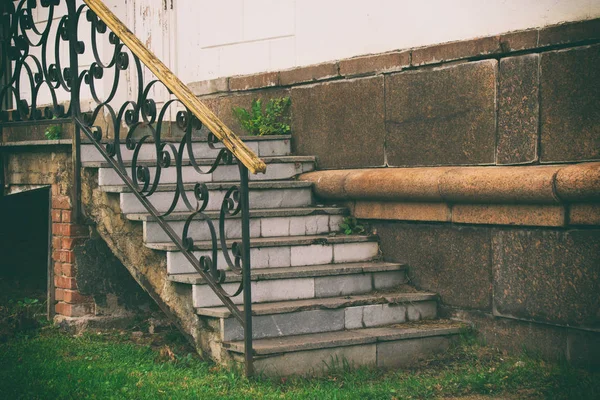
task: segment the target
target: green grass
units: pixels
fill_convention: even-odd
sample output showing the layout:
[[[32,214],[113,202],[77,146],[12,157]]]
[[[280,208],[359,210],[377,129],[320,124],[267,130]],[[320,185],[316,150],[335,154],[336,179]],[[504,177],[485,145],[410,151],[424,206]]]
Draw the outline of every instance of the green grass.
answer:
[[[427,361],[417,369],[384,372],[368,369],[349,371],[332,369],[324,378],[306,379],[295,378],[270,380],[265,378],[245,379],[235,372],[201,360],[189,353],[190,349],[174,336],[155,343],[152,338],[134,342],[128,333],[88,334],[77,337],[59,333],[55,328],[47,327],[36,333],[22,334],[0,345],[0,398],[7,399],[185,399],[191,398],[240,399],[426,399],[482,394],[514,398],[587,399],[600,398],[600,374],[578,370],[566,365],[547,363],[532,357],[511,357],[494,350],[478,346],[472,338],[467,338],[444,355]]]

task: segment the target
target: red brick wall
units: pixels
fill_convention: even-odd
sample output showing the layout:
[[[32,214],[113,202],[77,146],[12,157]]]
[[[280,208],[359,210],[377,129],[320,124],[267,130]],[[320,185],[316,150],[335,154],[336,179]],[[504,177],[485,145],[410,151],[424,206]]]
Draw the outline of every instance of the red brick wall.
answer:
[[[74,248],[77,243],[88,237],[88,230],[86,226],[75,223],[75,218],[70,197],[64,194],[59,185],[55,184],[52,187],[52,203],[51,207],[52,225],[52,254],[54,277],[55,299],[56,303],[54,307],[56,313],[67,317],[77,317],[94,314],[95,309],[92,298],[80,294],[77,286]]]

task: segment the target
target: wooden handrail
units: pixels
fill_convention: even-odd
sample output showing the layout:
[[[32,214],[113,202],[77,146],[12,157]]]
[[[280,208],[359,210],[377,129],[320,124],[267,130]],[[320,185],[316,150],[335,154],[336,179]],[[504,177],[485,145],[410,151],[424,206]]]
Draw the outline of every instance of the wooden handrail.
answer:
[[[106,6],[102,0],[84,0],[90,9],[95,13],[147,68],[149,68],[162,83],[208,128],[240,162],[244,164],[252,174],[266,172],[266,164],[204,104],[192,93],[190,89],[139,40]]]

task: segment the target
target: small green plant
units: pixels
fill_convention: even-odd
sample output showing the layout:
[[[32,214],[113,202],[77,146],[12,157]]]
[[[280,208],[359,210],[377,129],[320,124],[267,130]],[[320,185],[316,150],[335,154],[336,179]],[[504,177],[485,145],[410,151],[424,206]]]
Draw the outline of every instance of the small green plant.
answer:
[[[291,103],[291,99],[287,97],[269,100],[264,108],[260,99],[254,99],[251,106],[250,111],[240,107],[233,107],[232,112],[245,130],[251,135],[259,136],[270,135],[282,135],[291,133],[289,110]]]
[[[342,222],[339,226],[343,233],[347,235],[356,234],[361,234],[365,232],[365,227],[359,224],[356,218],[352,217],[345,217]]]
[[[46,129],[44,134],[47,140],[55,140],[60,139],[62,132],[62,127],[59,125],[49,125]],[[52,118],[56,120],[56,117]]]

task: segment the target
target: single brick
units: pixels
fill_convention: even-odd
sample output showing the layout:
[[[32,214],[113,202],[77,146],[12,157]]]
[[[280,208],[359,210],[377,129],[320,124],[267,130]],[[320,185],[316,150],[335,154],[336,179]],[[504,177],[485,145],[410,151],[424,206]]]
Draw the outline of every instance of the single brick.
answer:
[[[489,37],[479,38],[471,40],[446,43],[438,45],[421,48],[412,51],[412,65],[417,66],[427,64],[441,63],[442,62],[498,53],[501,52],[499,36]]]
[[[55,300],[58,301],[63,301],[64,297],[64,289],[58,288],[56,288],[55,291]]]
[[[52,239],[52,248],[56,250],[60,249],[62,247],[61,244],[61,238],[57,236],[53,236]]]
[[[61,252],[59,251],[53,251],[52,254],[52,260],[59,262],[60,262],[60,258]]]
[[[52,208],[55,209],[70,209],[71,207],[70,200],[68,196],[65,196],[57,195],[52,197]]]
[[[285,86],[296,84],[296,83],[311,82],[322,80],[339,76],[338,71],[338,64],[334,62],[335,63],[326,63],[291,69],[290,70],[280,71],[279,79],[280,85]]]
[[[55,276],[54,279],[55,287],[59,288],[68,289],[77,289],[77,286],[76,279],[72,277],[60,276]]]
[[[66,223],[73,222],[73,212],[70,210],[62,210],[62,222],[68,222]]]
[[[58,195],[60,191],[59,185],[55,184],[51,186],[51,193],[53,197]]]
[[[51,213],[52,222],[61,222],[61,210],[52,210]]]
[[[255,89],[260,88],[266,87],[277,86],[279,79],[279,72],[268,72],[259,74],[230,77],[229,82],[229,87],[231,91],[235,91]]]
[[[54,271],[55,275],[63,275],[63,264],[60,262],[54,262]]]
[[[53,223],[52,226],[52,234],[58,236],[64,235],[63,234],[63,225],[65,224],[59,223]]]
[[[340,61],[340,75],[345,76],[361,75],[385,71],[392,71],[399,70],[410,65],[410,51],[402,51],[355,58]]]

